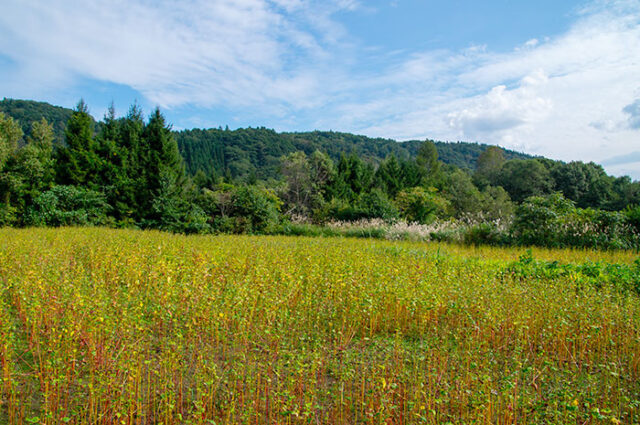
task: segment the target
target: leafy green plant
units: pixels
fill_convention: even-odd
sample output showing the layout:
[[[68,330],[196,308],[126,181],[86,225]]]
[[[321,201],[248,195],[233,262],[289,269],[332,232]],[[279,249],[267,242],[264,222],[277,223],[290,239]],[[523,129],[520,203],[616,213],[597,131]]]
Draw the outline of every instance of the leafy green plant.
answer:
[[[28,215],[27,224],[38,226],[68,226],[91,225],[103,225],[108,222],[107,215],[110,208],[103,194],[84,188],[73,186],[56,186],[43,193],[35,199],[34,204]]]
[[[415,187],[411,189],[401,191],[396,198],[395,202],[400,210],[403,217],[408,221],[423,224],[427,224],[433,222],[438,216],[442,216],[448,208],[448,201],[437,193],[435,189],[425,189],[421,187]]]

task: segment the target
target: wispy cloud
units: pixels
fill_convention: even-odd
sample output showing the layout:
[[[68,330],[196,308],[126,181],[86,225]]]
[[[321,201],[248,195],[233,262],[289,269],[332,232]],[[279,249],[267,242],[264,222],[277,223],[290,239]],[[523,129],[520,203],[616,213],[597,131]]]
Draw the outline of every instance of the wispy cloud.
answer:
[[[63,90],[81,77],[131,87],[151,102],[171,109],[182,106],[228,108],[246,116],[274,117],[270,122],[291,128],[331,128],[400,139],[477,140],[563,159],[599,160],[638,151],[640,122],[640,0],[593,0],[576,12],[573,25],[562,35],[539,34],[506,52],[495,52],[490,45],[472,45],[459,51],[445,50],[385,52],[354,40],[336,18],[336,12],[371,13],[367,2],[352,0],[185,0],[180,2],[139,0],[84,1],[70,0],[4,0],[0,20],[0,54],[12,62],[14,72],[0,79],[0,90],[11,95],[19,85],[24,96],[37,97],[44,90]]]
[[[90,1],[53,0],[46,2],[31,0],[6,0],[0,15],[0,52],[18,62],[21,72],[31,69],[34,77],[38,69],[41,74],[35,81],[42,81],[44,86],[76,76],[132,86],[152,102],[168,107],[189,103],[207,106],[221,104],[242,106],[273,103],[302,107],[313,105],[323,67],[329,69],[328,52],[336,48],[342,29],[329,18],[336,10],[356,8],[357,2],[341,0],[318,2],[303,0],[191,0],[183,2],[132,0]]]
[[[474,140],[493,143],[567,160],[578,159],[598,161],[615,154],[639,149],[638,130],[640,79],[640,1],[604,1],[593,3],[579,11],[572,26],[566,33],[556,37],[531,40],[507,53],[493,53],[489,46],[474,46],[463,51],[420,52],[393,66],[371,83],[366,99],[341,106],[341,125],[367,134],[405,139],[431,137],[449,140]],[[633,173],[636,178],[640,177],[640,171]]]

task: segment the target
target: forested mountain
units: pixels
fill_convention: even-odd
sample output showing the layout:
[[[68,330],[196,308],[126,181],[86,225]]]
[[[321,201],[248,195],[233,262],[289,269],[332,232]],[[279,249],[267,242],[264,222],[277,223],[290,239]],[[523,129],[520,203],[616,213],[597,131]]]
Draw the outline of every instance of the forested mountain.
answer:
[[[284,155],[297,151],[302,151],[309,154],[317,150],[327,153],[336,162],[342,154],[354,153],[367,162],[378,164],[392,153],[399,159],[415,158],[419,147],[422,141],[397,142],[390,139],[374,138],[346,133],[325,131],[278,133],[267,128],[251,128],[232,130],[220,129],[198,129],[179,131],[174,131],[180,152],[184,158],[187,171],[193,175],[200,169],[206,174],[223,174],[227,169],[230,176],[243,178],[251,175],[260,178],[272,178],[277,176],[280,158]],[[72,114],[72,110],[42,102],[4,98],[0,103],[0,111],[18,121],[25,135],[30,135],[31,123],[44,118],[53,126],[55,143],[63,143],[66,124]],[[489,146],[484,144],[460,142],[455,143],[435,142],[441,162],[474,171],[479,155]],[[530,155],[504,149],[505,159],[530,159]]]
[[[11,117],[18,122],[26,137],[30,134],[32,122],[40,121],[43,118],[53,126],[54,138],[57,143],[63,142],[66,124],[73,112],[71,109],[55,106],[45,102],[39,102],[28,100],[9,99],[5,98],[0,102],[0,111],[6,115]]]
[[[327,131],[280,133],[264,128],[248,128],[235,130],[211,129],[204,130],[200,129],[186,130],[175,133],[179,148],[184,158],[189,174],[195,174],[199,169],[208,174],[224,170],[234,177],[243,177],[254,174],[259,178],[276,177],[281,156],[297,151],[301,151],[308,155],[318,150],[327,154],[336,162],[342,154],[355,154],[368,163],[378,164],[390,155],[402,160],[415,158],[422,141],[398,142],[390,139],[374,138],[346,133]],[[438,150],[439,158],[443,163],[474,171],[479,156],[489,146],[484,144],[460,142],[454,143],[434,142]],[[505,159],[529,159],[533,156],[504,149]]]

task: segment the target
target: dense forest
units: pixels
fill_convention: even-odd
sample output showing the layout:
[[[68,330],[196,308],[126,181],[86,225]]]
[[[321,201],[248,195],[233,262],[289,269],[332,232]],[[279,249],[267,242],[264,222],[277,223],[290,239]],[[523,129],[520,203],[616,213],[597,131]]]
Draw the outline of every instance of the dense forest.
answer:
[[[177,132],[175,134],[179,149],[185,160],[188,171],[193,174],[200,170],[210,175],[228,169],[229,174],[235,178],[243,178],[255,173],[258,178],[277,178],[281,156],[297,151],[301,151],[308,155],[318,150],[327,154],[332,160],[337,161],[342,154],[354,154],[369,163],[378,164],[390,155],[402,160],[415,158],[423,141],[398,142],[388,139],[373,138],[346,133],[317,131],[300,133],[280,133],[264,128],[251,128],[234,130],[220,129],[196,129]],[[440,161],[461,168],[471,170],[475,169],[477,158],[489,146],[475,143],[447,143],[434,141],[438,151]],[[531,159],[531,156],[508,150],[503,150],[505,159]]]
[[[280,133],[263,128],[172,131],[158,108],[147,118],[135,104],[124,117],[117,117],[113,108],[97,123],[82,100],[73,111],[37,102],[4,99],[0,104],[0,225],[25,226],[89,224],[162,229],[187,233],[228,232],[289,233],[296,223],[315,225],[371,219],[429,224],[435,222],[465,223],[462,240],[472,243],[513,243],[555,246],[596,246],[606,248],[638,248],[640,217],[640,184],[627,177],[608,176],[601,166],[594,163],[552,161],[481,144],[422,141],[399,142],[335,132]],[[433,232],[432,239],[447,239],[447,234]]]
[[[222,170],[228,169],[234,178],[245,178],[253,174],[261,176],[277,177],[280,156],[301,150],[308,155],[317,150],[327,153],[335,162],[342,153],[354,153],[369,162],[376,164],[391,154],[402,159],[414,158],[422,141],[397,142],[389,139],[375,139],[347,133],[329,132],[280,133],[264,128],[252,128],[233,130],[219,128],[217,129],[196,129],[173,132],[185,162],[186,170],[193,175],[200,169],[207,174],[220,174]],[[43,118],[53,125],[54,133],[54,143],[64,143],[64,130],[73,110],[42,102],[9,99],[0,100],[0,112],[15,119],[20,125],[25,136],[29,135],[32,123]],[[435,141],[441,162],[470,170],[475,169],[477,159],[488,146],[476,143],[448,143]],[[530,155],[504,149],[505,159],[531,159]],[[96,129],[103,123],[95,122]]]

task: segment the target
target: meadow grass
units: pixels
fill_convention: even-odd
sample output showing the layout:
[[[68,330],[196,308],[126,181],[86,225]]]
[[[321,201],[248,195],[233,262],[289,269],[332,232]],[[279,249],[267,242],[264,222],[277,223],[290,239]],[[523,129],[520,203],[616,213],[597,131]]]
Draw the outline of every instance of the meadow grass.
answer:
[[[640,423],[640,297],[607,287],[577,287],[571,273],[554,280],[505,274],[504,270],[526,250],[364,239],[228,236],[186,236],[128,230],[73,228],[65,229],[0,229],[0,423],[81,424],[436,424],[539,424]],[[638,257],[632,253],[532,249],[534,259],[574,263],[597,261],[629,265]]]

